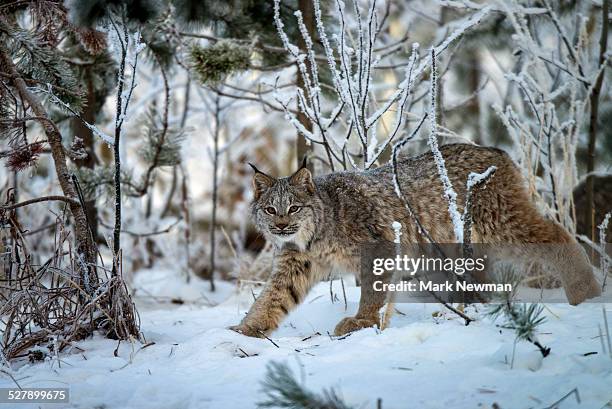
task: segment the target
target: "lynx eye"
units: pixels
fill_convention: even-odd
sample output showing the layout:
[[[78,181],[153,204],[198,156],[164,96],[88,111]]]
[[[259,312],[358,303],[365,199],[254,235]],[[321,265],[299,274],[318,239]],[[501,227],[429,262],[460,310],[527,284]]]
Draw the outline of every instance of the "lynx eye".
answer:
[[[302,209],[300,208],[302,207],[293,205],[289,207],[288,212],[289,214],[293,214],[298,212]]]
[[[276,209],[274,207],[270,206],[265,208],[265,212],[269,214],[270,215],[275,215],[276,213]]]

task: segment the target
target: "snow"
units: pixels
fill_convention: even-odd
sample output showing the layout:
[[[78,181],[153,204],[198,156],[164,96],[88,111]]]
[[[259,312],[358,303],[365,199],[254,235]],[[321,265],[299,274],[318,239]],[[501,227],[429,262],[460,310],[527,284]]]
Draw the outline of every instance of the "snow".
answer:
[[[608,212],[605,216],[600,225],[598,226],[600,243],[607,243],[606,236],[606,231],[608,227],[610,220],[612,216],[612,212]]]
[[[471,190],[473,187],[487,179],[491,174],[493,172],[497,169],[496,166],[490,166],[485,172],[481,173],[470,172],[469,176],[468,174],[468,179],[466,187],[467,187],[467,190]]]
[[[403,233],[401,232],[402,226],[400,222],[396,221],[395,220],[392,224],[392,228],[394,229],[394,236],[395,234],[394,243],[397,244],[401,244],[401,236]]]
[[[121,342],[114,357],[117,342],[99,336],[79,342],[79,349],[36,364],[25,362],[13,364],[13,375],[23,387],[69,386],[71,395],[70,408],[173,409],[230,408],[254,408],[263,397],[260,386],[268,362],[275,361],[287,362],[295,374],[304,373],[306,386],[316,392],[332,386],[352,406],[373,408],[380,397],[385,409],[413,407],[424,408],[489,408],[495,401],[503,408],[546,407],[577,387],[584,408],[602,408],[612,397],[612,359],[601,354],[597,325],[602,323],[601,305],[590,304],[573,307],[563,304],[547,305],[547,321],[542,325],[539,340],[552,349],[551,355],[543,359],[532,345],[521,341],[514,346],[514,332],[497,327],[486,317],[482,307],[468,307],[468,313],[481,318],[466,327],[462,320],[449,315],[436,304],[399,304],[395,307],[405,315],[395,314],[387,330],[365,329],[343,339],[334,339],[328,335],[340,319],[356,312],[360,288],[347,284],[348,311],[344,310],[344,302],[330,302],[328,281],[316,286],[301,306],[295,310],[271,336],[277,347],[268,340],[249,338],[225,329],[240,320],[252,301],[251,291],[246,289],[237,295],[230,284],[222,285],[218,297],[206,292],[205,298],[219,302],[216,306],[206,306],[196,301],[177,306],[140,297],[136,291],[143,331],[149,346]],[[156,283],[146,287],[152,296],[183,297],[186,286],[173,282],[170,272],[148,270],[135,279],[137,289],[144,281]],[[206,291],[206,284],[194,278],[191,283],[194,294]],[[575,399],[570,396],[558,408],[577,407]],[[11,380],[4,376],[0,380],[0,387],[14,387]],[[333,291],[342,299],[341,282],[333,282]],[[19,404],[22,409],[38,407]],[[586,356],[582,354],[595,351],[599,353]],[[514,349],[513,369],[510,365]]]

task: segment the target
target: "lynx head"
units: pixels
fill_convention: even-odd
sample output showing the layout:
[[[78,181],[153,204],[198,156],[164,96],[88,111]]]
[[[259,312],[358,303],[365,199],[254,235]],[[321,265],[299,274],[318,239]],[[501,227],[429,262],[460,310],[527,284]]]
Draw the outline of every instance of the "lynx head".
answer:
[[[250,163],[255,173],[253,177],[254,201],[251,208],[255,224],[262,233],[279,248],[286,243],[293,243],[303,250],[313,237],[321,207],[321,203],[316,191],[311,172],[306,168],[306,159],[301,166],[293,175],[287,177],[275,178],[260,171]]]

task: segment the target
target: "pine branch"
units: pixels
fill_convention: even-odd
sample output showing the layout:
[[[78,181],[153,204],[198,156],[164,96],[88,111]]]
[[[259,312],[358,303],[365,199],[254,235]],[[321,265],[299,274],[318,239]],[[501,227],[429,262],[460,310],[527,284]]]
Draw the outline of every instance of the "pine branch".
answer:
[[[17,69],[10,54],[4,45],[0,44],[0,64],[11,76],[10,82],[17,90],[22,100],[28,104],[36,117],[44,118],[41,123],[51,148],[51,152],[60,186],[65,197],[71,200],[69,204],[71,212],[75,220],[75,233],[77,244],[77,255],[83,258],[82,268],[80,272],[83,282],[90,283],[97,283],[98,278],[95,269],[89,267],[95,263],[95,253],[94,246],[89,233],[89,229],[84,210],[78,202],[78,197],[70,177],[70,173],[67,167],[65,153],[62,141],[62,136],[56,125],[48,119],[48,115],[41,103],[30,91]],[[86,288],[88,292],[95,290],[92,288]]]
[[[550,348],[542,345],[536,338],[536,332],[538,327],[546,321],[546,317],[543,314],[544,309],[542,305],[522,303],[518,305],[513,300],[515,293],[502,292],[498,294],[501,298],[500,303],[491,307],[488,312],[489,316],[496,320],[500,316],[504,317],[506,321],[501,328],[511,329],[515,331],[517,339],[525,340],[535,345],[544,357],[548,356],[551,350]],[[512,288],[516,289],[521,280],[520,276],[511,269],[506,269],[502,274],[497,281],[507,283],[511,283]]]
[[[157,140],[153,141],[153,154],[149,166],[145,172],[141,189],[138,193],[143,195],[147,193],[150,185],[153,172],[162,162],[164,152],[164,148],[169,148],[166,145],[166,139],[168,132],[168,121],[170,98],[170,89],[167,77],[166,71],[160,63],[160,69],[164,85],[164,107],[162,119],[162,128]]]
[[[250,67],[250,57],[251,53],[250,48],[224,40],[218,42],[211,46],[207,47],[193,46],[190,51],[189,56],[191,67],[196,74],[200,82],[206,85],[217,84],[233,73],[244,71]]]
[[[257,403],[258,408],[279,408],[302,409],[351,409],[352,407],[346,404],[333,389],[325,390],[319,395],[307,389],[296,380],[292,372],[286,364],[275,362],[271,362],[268,366],[265,379],[262,383],[264,393],[266,394],[267,400]]]

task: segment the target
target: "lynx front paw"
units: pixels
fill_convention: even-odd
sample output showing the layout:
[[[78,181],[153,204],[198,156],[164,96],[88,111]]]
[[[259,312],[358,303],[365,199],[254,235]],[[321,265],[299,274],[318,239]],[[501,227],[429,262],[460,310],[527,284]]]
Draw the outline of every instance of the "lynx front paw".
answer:
[[[249,337],[262,338],[264,337],[264,331],[252,327],[247,325],[241,324],[237,325],[231,326],[228,329]]]
[[[361,318],[353,317],[346,317],[339,322],[334,330],[334,334],[337,336],[345,335],[345,334],[365,328],[373,327],[379,325],[378,320],[374,319]]]

